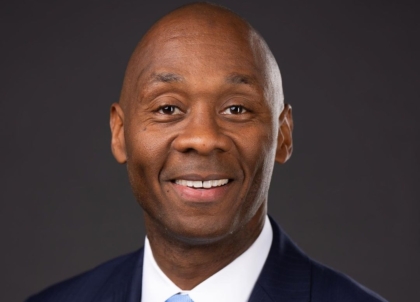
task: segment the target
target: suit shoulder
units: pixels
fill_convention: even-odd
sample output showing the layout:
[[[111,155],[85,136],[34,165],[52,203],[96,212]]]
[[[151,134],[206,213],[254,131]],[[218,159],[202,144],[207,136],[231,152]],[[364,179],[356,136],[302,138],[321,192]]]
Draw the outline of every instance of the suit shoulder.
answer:
[[[312,302],[333,302],[337,301],[344,302],[387,302],[385,299],[362,285],[358,283],[348,276],[316,262],[313,262],[312,267]]]
[[[127,270],[127,267],[132,269],[136,263],[139,256],[140,250],[132,253],[115,258],[104,263],[86,272],[51,286],[37,294],[27,299],[26,302],[54,302],[52,301],[69,302],[77,301],[79,302],[92,301],[101,290],[109,281],[113,277],[117,275],[121,275],[123,270]]]

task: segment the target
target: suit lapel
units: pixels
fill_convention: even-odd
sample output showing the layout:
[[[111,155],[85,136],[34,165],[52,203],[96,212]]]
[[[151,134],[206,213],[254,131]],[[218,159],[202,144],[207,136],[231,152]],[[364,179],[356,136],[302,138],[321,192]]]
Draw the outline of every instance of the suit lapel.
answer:
[[[141,297],[143,257],[143,248],[128,257],[128,259],[112,272],[111,276],[98,291],[98,294],[93,301],[96,302],[140,302]]]
[[[137,261],[133,276],[130,287],[128,299],[125,301],[130,302],[139,302],[141,301],[142,291],[142,280],[144,253],[144,248],[145,247],[141,248],[139,252]]]
[[[306,302],[310,301],[311,268],[311,263],[307,256],[284,234],[274,220],[270,216],[270,220],[273,230],[273,242],[267,259],[262,271],[249,300],[251,302]]]

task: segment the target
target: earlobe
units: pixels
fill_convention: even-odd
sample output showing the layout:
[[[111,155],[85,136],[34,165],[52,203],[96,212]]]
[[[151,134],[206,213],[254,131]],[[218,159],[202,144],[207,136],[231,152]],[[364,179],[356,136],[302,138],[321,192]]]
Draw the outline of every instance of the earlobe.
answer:
[[[275,161],[281,164],[285,163],[290,157],[292,153],[293,149],[292,133],[293,129],[293,124],[292,109],[289,104],[285,104],[285,106],[279,118],[280,126],[279,125],[278,143],[276,152],[276,156]]]
[[[124,164],[127,160],[125,143],[124,130],[124,114],[119,104],[115,103],[111,105],[110,117],[111,139],[111,149],[114,156],[118,163]]]

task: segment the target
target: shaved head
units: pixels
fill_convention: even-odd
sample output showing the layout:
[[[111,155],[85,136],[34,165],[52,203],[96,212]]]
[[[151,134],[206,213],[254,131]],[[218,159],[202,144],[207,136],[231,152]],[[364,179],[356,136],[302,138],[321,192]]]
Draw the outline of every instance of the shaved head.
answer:
[[[126,108],[132,101],[138,99],[140,84],[145,80],[178,81],[182,79],[173,74],[149,74],[153,59],[160,60],[158,50],[175,38],[185,36],[184,43],[192,44],[205,40],[207,44],[218,41],[227,42],[238,49],[237,55],[249,54],[245,60],[253,60],[252,64],[255,70],[254,76],[242,75],[232,76],[232,80],[242,82],[257,82],[264,87],[264,95],[271,103],[275,112],[280,114],[284,106],[284,100],[280,72],[274,57],[266,43],[259,33],[245,20],[227,8],[210,3],[200,2],[183,6],[169,13],[156,22],[146,33],[136,47],[129,61],[125,75],[120,100],[122,107]],[[200,57],[199,53],[191,53],[191,56]],[[173,52],[178,51],[175,46]],[[186,64],[188,64],[188,58],[186,58]]]

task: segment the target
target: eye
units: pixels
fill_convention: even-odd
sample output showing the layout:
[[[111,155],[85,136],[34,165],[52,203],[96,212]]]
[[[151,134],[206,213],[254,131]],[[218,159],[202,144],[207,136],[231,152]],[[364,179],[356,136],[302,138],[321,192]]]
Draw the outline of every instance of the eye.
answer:
[[[247,111],[243,106],[239,105],[234,105],[229,107],[222,112],[222,114],[230,114],[237,115],[242,114],[247,112]]]
[[[166,115],[173,115],[180,114],[182,113],[180,109],[178,107],[171,105],[164,105],[158,109],[158,113]]]

